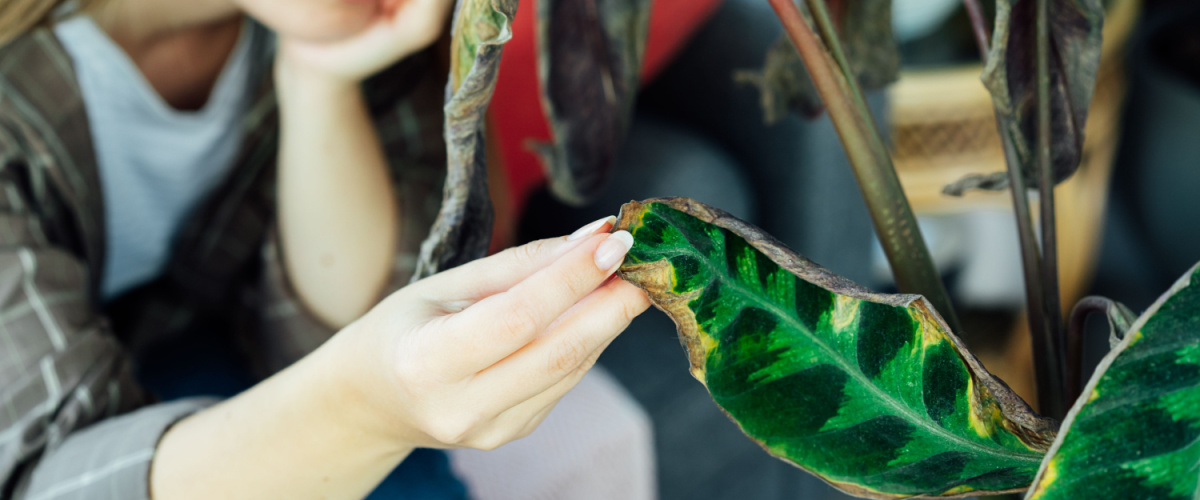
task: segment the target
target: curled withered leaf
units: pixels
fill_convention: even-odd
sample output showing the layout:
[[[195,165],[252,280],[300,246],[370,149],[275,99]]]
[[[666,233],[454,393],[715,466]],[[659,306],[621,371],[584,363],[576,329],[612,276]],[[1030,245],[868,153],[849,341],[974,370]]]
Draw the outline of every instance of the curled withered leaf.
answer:
[[[891,29],[891,0],[845,0],[840,2],[830,2],[829,7],[836,21],[844,53],[862,89],[868,91],[880,89],[895,81],[899,71],[899,52]],[[815,118],[823,112],[824,106],[799,55],[786,35],[775,42],[768,51],[762,71],[740,71],[734,74],[735,80],[759,87],[765,122],[772,125],[785,117],[790,110],[808,118]],[[801,4],[801,9],[809,19],[808,9]]]
[[[1108,321],[1109,331],[1109,343],[1110,349],[1115,349],[1125,336],[1139,316],[1123,304],[1104,297],[1094,296],[1089,296],[1080,300],[1072,311],[1070,321],[1073,325],[1077,323],[1082,326],[1089,315],[1096,313],[1103,313]]]
[[[736,72],[734,76],[736,82],[754,85],[760,91],[760,101],[764,114],[764,121],[768,124],[775,124],[787,117],[788,113],[795,112],[809,119],[815,118],[823,112],[824,108],[814,85],[793,45],[787,37],[781,37],[769,48],[762,70],[744,70]]]
[[[635,242],[618,272],[622,278],[644,289],[655,305],[674,319],[694,376],[706,386],[716,403],[755,441],[771,454],[800,467],[851,494],[875,498],[950,497],[1022,490],[1032,481],[1045,450],[1054,439],[1056,424],[1033,413],[1004,383],[987,372],[922,296],[874,294],[794,253],[762,231],[723,212],[682,197],[627,203],[615,228],[631,231]]]
[[[962,197],[966,192],[975,190],[990,191],[999,191],[1006,190],[1010,185],[1007,172],[997,172],[989,174],[970,174],[959,180],[944,187],[942,193],[949,196]]]
[[[548,175],[550,191],[562,201],[578,206],[595,198],[606,184],[614,165],[615,158],[629,128],[639,81],[649,20],[650,0],[538,0],[537,33],[539,76],[543,105],[553,136],[551,143],[536,146]]]
[[[1055,182],[1062,182],[1077,169],[1081,158],[1085,124],[1095,86],[1101,51],[1101,35],[1104,12],[1101,0],[1061,0],[1050,2],[1050,49],[1051,153]],[[1011,136],[1028,186],[1036,185],[1035,155],[1036,143],[1036,64],[1035,0],[997,0],[995,27],[990,51],[982,78],[991,95],[1005,132]]]
[[[512,21],[517,5],[517,0],[460,0],[456,8],[452,34],[450,72],[446,91],[444,132],[446,141],[448,163],[441,209],[429,236],[423,243],[412,281],[417,280],[486,255],[491,235],[494,214],[488,190],[485,145],[483,133],[485,113],[494,89],[503,46],[512,36]]]

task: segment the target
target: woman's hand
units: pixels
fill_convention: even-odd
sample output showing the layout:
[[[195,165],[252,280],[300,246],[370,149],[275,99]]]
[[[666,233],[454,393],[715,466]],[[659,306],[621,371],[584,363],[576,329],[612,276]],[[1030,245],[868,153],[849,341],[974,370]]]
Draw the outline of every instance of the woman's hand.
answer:
[[[241,394],[174,424],[159,442],[150,470],[152,496],[158,500],[225,498],[363,498],[416,446],[491,449],[528,434],[544,419],[558,400],[581,379],[603,350],[649,302],[642,290],[611,276],[632,244],[628,232],[605,234],[614,220],[610,218],[596,222],[567,237],[536,242],[438,274],[398,291],[305,358]]]
[[[279,61],[282,71],[290,73],[313,73],[344,83],[356,83],[394,63],[431,45],[441,34],[454,0],[382,0],[377,14],[362,30],[348,37],[331,41],[313,41],[292,39],[281,35],[279,42]]]
[[[432,276],[395,293],[338,336],[365,349],[352,355],[360,366],[376,366],[377,373],[363,373],[360,396],[379,416],[382,431],[411,446],[491,449],[531,433],[566,392],[576,385],[606,347],[650,303],[643,291],[619,279],[610,279],[633,242],[628,232],[603,234],[616,219],[608,218],[586,226],[570,237],[538,241]]]

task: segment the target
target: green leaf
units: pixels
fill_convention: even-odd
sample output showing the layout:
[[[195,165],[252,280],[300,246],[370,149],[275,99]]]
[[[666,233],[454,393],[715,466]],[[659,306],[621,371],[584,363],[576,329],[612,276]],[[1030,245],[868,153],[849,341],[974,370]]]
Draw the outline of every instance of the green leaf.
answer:
[[[1069,177],[1079,166],[1084,138],[1084,129],[1095,86],[1101,51],[1101,36],[1104,13],[1102,0],[1058,0],[1050,3],[1050,81],[1052,160],[1055,181],[1060,182]],[[1035,0],[997,0],[995,25],[992,43],[982,78],[991,95],[1002,124],[1002,132],[1011,135],[1024,176],[1032,186],[1037,178],[1035,167],[1036,125],[1035,8]]]
[[[829,1],[831,13],[838,21],[839,36],[847,59],[863,91],[880,90],[897,79],[900,65],[899,52],[891,28],[891,1],[869,0]],[[766,123],[772,124],[784,119],[790,111],[814,119],[823,112],[824,106],[798,53],[787,36],[783,35],[768,50],[762,71],[739,71],[734,75],[737,81],[758,87]]]
[[[630,126],[640,75],[649,22],[651,0],[539,0],[538,5],[538,51],[539,77],[543,105],[554,139],[552,143],[537,146],[548,175],[550,191],[564,202],[580,205],[592,200],[606,184],[614,165],[615,158]]]
[[[1099,498],[1192,499],[1200,495],[1200,315],[1200,266],[1194,267],[1133,324],[1119,344],[1105,357],[1065,420],[1062,433],[1052,447],[1027,498],[1041,500]]]
[[[876,295],[790,251],[765,233],[720,211],[683,197],[632,202],[623,206],[617,228],[631,231],[635,242],[618,274],[648,292],[655,305],[674,318],[690,362],[692,374],[705,385],[718,405],[755,441],[776,457],[795,464],[849,493],[870,497],[947,496],[1021,490],[1031,482],[1045,450],[1055,435],[1053,422],[1039,417],[1001,381],[992,376],[948,329],[926,300],[918,295]]]
[[[517,6],[517,0],[460,0],[456,7],[452,33],[450,71],[446,93],[444,130],[448,161],[442,204],[438,217],[422,245],[412,282],[486,255],[490,241],[494,214],[488,190],[484,128],[484,117],[495,86],[503,46],[512,36],[512,22]]]

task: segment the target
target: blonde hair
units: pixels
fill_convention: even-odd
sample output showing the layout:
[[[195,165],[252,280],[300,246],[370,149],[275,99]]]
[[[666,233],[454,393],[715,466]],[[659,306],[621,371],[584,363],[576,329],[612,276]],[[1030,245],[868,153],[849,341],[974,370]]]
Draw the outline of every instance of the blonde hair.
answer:
[[[56,10],[62,5],[72,0],[1,0],[0,5],[0,46],[5,45],[13,39],[49,21]],[[94,0],[74,0],[81,10],[97,2]]]

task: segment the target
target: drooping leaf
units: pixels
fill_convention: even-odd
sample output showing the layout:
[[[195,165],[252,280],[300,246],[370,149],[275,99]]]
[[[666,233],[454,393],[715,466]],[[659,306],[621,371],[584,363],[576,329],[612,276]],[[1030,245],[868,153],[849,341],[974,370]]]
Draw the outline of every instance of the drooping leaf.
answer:
[[[600,193],[612,171],[616,156],[630,125],[646,41],[651,0],[539,0],[537,28],[539,75],[543,106],[550,125],[554,140],[537,148],[548,173],[550,191],[562,201],[578,205],[588,202]]]
[[[944,497],[1024,489],[1031,481],[1043,454],[1055,436],[1054,422],[1037,416],[1003,382],[993,377],[949,330],[923,297],[875,294],[797,255],[753,226],[690,199],[674,198],[632,202],[623,206],[617,228],[631,231],[635,242],[618,274],[647,291],[655,305],[674,318],[690,362],[692,374],[705,385],[718,405],[754,440],[775,456],[795,464],[849,493],[878,499],[923,495]]]
[[[1066,418],[1062,432],[1049,453],[1027,498],[1044,500],[1097,498],[1146,499],[1190,499],[1200,497],[1200,266],[1194,267],[1132,325],[1120,343],[1105,357]]]
[[[1055,182],[1061,182],[1074,173],[1080,162],[1084,136],[1084,127],[1095,86],[1101,51],[1101,36],[1104,13],[1102,0],[1057,0],[1050,3],[1050,81],[1052,160]],[[1005,132],[1011,136],[1028,185],[1033,186],[1037,176],[1035,169],[1036,129],[1036,40],[1034,0],[997,0],[995,26],[990,50],[982,78],[991,95]]]
[[[832,14],[838,22],[838,30],[845,56],[864,91],[878,90],[895,81],[899,70],[899,52],[891,29],[891,0],[843,0],[828,2]],[[759,71],[739,71],[734,75],[737,81],[754,85],[759,89],[766,122],[771,125],[786,117],[788,112],[796,112],[808,118],[815,118],[822,113],[824,106],[801,59],[791,41],[784,35],[772,45],[766,56],[763,69]],[[802,3],[801,8],[809,19],[808,11]]]
[[[824,106],[806,69],[790,40],[785,35],[775,42],[768,50],[762,70],[745,70],[736,72],[734,76],[737,82],[753,85],[758,88],[765,123],[770,124],[778,123],[793,112],[810,119],[818,116],[824,111]]]
[[[942,193],[949,196],[961,197],[967,192],[976,190],[991,191],[999,191],[1008,189],[1010,183],[1007,172],[996,172],[988,174],[969,174],[961,179],[943,187]]]
[[[452,33],[450,71],[446,92],[444,132],[447,150],[448,162],[442,205],[437,220],[423,244],[412,280],[417,280],[486,255],[491,236],[494,214],[488,190],[484,129],[484,116],[495,86],[503,46],[512,36],[512,20],[517,7],[517,0],[459,0],[456,7]]]

